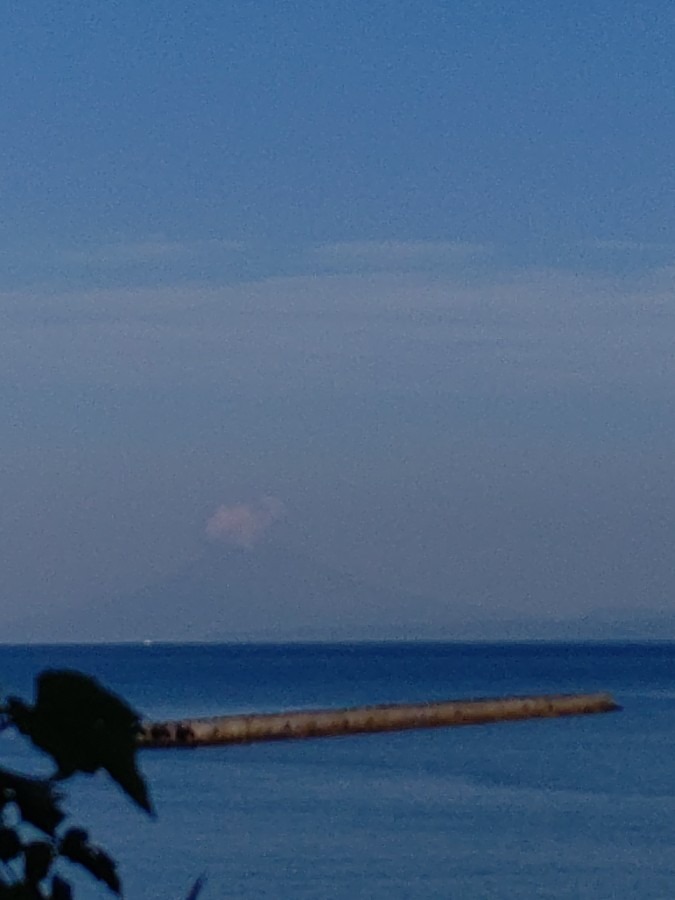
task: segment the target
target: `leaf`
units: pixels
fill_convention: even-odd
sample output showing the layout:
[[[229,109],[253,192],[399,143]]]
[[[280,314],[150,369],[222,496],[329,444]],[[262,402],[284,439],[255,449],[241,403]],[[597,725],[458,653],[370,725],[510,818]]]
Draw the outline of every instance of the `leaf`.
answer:
[[[44,900],[43,895],[37,887],[23,882],[19,882],[3,886],[0,893],[1,900]]]
[[[53,848],[49,843],[42,841],[36,841],[25,846],[24,851],[24,869],[26,882],[32,885],[36,885],[46,877],[52,862],[53,856]]]
[[[115,756],[111,754],[111,759],[104,767],[111,777],[136,804],[151,816],[155,816],[154,808],[150,799],[146,782],[137,769],[134,757],[128,758],[122,754]]]
[[[69,883],[58,875],[54,875],[52,879],[51,893],[50,900],[72,900],[72,889]]]
[[[87,832],[82,829],[73,828],[68,830],[61,841],[59,847],[59,851],[64,857],[86,869],[92,876],[106,884],[114,893],[121,894],[121,884],[116,869],[116,864],[105,852],[89,843]]]
[[[50,836],[54,836],[56,828],[64,820],[64,814],[58,806],[59,795],[54,789],[50,781],[22,776],[5,769],[0,769],[0,791],[6,802],[15,802],[23,819]]]
[[[206,882],[206,875],[202,874],[197,878],[192,887],[189,893],[186,898],[186,900],[197,900],[200,893]]]
[[[5,863],[13,859],[18,856],[22,849],[22,845],[18,835],[14,829],[3,827],[0,830],[0,861]]]
[[[137,737],[140,730],[139,715],[121,699],[98,683],[95,679],[70,670],[47,670],[36,678],[36,702],[33,708],[14,697],[7,700],[8,712],[16,727],[38,747],[53,758],[58,768],[58,777],[65,778],[76,772],[93,773],[100,769],[106,770],[128,796],[142,808],[152,815],[152,807],[145,782],[136,766]]]

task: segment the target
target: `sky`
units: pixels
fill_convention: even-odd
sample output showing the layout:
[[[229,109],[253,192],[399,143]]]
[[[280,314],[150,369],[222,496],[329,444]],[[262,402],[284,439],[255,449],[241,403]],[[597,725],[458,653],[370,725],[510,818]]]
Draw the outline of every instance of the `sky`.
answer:
[[[675,231],[675,15],[668,2],[467,2],[376,0],[138,2],[25,0],[6,7],[0,32],[0,461],[0,640],[106,640],[95,624],[97,604],[161,583],[221,545],[255,555],[265,541],[377,587],[380,618],[341,608],[294,608],[285,637],[312,620],[318,636],[336,631],[362,639],[418,633],[452,638],[470,621],[477,639],[510,622],[525,637],[557,637],[572,622],[582,636],[658,625],[658,635],[675,637],[672,546],[674,537]],[[189,633],[168,592],[165,610],[177,641]]]

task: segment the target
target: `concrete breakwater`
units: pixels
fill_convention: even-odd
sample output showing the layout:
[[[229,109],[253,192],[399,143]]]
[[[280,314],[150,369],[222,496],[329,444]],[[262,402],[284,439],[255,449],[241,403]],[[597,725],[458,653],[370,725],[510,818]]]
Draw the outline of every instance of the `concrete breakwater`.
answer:
[[[607,692],[590,694],[542,695],[369,706],[339,709],[303,710],[275,713],[233,715],[172,721],[143,723],[139,745],[147,748],[190,747],[325,737],[430,728],[475,725],[538,718],[548,718],[611,712],[621,708]]]

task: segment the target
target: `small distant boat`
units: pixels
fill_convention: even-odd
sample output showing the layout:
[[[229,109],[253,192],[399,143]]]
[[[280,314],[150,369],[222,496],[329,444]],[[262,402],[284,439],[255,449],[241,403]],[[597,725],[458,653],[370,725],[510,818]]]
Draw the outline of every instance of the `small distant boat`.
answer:
[[[153,640],[149,639],[144,639],[141,643],[145,646],[151,646],[154,642]]]

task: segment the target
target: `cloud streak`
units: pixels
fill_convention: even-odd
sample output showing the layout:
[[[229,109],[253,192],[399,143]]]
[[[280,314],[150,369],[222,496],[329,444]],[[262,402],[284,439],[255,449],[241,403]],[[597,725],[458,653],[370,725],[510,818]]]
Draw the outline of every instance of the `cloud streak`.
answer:
[[[328,409],[331,403],[344,401],[377,411],[402,402],[434,405],[442,415],[447,400],[458,399],[468,411],[498,400],[530,409],[531,402],[575,404],[582,395],[592,402],[611,393],[618,408],[673,396],[675,315],[672,299],[675,271],[661,268],[642,278],[608,278],[532,269],[476,281],[416,274],[334,275],[269,279],[218,287],[183,285],[169,289],[115,290],[46,295],[22,293],[0,296],[0,378],[19,397],[31,390],[38,404],[49,399],[49,410],[64,409],[79,395],[95,398],[96,407],[112,411],[111,424],[140,409],[146,418],[188,402],[189,416],[201,413],[218,431],[225,399],[230,415],[242,408],[246,429],[265,430],[255,406],[263,402],[279,416],[282,410]],[[286,434],[283,418],[272,420]]]
[[[370,240],[327,243],[315,247],[307,256],[314,265],[323,266],[331,270],[343,272],[377,272],[432,271],[450,268],[484,259],[492,250],[488,245],[465,242],[435,241],[400,241],[395,240],[379,241]]]

